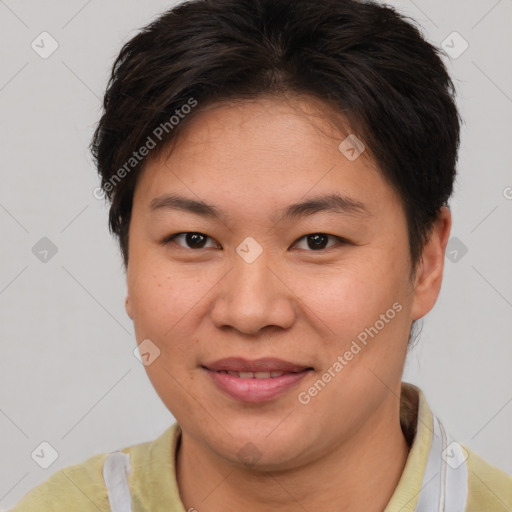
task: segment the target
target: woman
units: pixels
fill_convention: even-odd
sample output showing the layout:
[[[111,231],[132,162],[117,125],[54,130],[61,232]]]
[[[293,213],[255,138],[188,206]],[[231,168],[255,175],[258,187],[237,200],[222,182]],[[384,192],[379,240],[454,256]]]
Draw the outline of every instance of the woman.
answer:
[[[423,39],[418,30],[390,7],[357,1],[253,0],[191,0],[165,13],[124,46],[114,65],[92,147],[102,181],[101,190],[111,202],[110,229],[119,239],[127,276],[126,312],[133,319],[140,356],[155,389],[177,421],[155,441],[96,456],[58,472],[24,498],[14,511],[58,510],[169,511],[295,511],[503,511],[512,508],[512,478],[452,439],[430,409],[420,389],[401,380],[414,322],[430,312],[439,294],[452,219],[447,204],[452,192],[459,144],[459,120],[452,83],[436,49]]]

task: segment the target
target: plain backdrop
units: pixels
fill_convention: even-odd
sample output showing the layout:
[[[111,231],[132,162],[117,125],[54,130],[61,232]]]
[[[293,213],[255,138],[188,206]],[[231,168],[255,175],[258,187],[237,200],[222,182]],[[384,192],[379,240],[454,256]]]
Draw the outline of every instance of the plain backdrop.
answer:
[[[100,113],[101,100],[113,60],[123,44],[158,14],[175,4],[165,0],[50,0],[46,1],[0,0],[0,227],[1,241],[0,264],[0,507],[9,508],[31,489],[58,470],[94,455],[157,438],[174,420],[153,389],[140,362],[132,355],[136,344],[131,322],[124,311],[125,281],[120,254],[107,229],[107,207],[92,194],[99,182],[87,148]],[[493,464],[512,474],[512,159],[510,149],[512,138],[512,1],[404,0],[390,3],[418,22],[428,40],[452,53],[445,60],[458,90],[458,104],[464,121],[455,195],[451,203],[454,221],[442,292],[435,308],[424,320],[421,335],[407,362],[404,380],[417,384],[451,436],[465,444]],[[47,446],[48,442],[58,455],[52,465],[43,470],[31,454]],[[59,47],[45,59],[40,54],[52,50],[52,44]],[[41,262],[40,247],[49,252]]]

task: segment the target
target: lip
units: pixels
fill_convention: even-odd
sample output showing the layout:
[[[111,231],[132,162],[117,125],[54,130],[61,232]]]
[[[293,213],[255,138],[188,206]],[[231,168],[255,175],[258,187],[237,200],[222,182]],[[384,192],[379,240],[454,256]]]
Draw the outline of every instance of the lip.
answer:
[[[255,360],[249,360],[239,357],[231,357],[222,359],[209,363],[205,363],[203,366],[210,370],[219,371],[253,372],[273,371],[294,372],[299,372],[312,367],[307,365],[302,365],[275,358],[262,358]]]
[[[264,358],[250,361],[242,358],[227,358],[203,365],[203,369],[219,389],[232,398],[242,402],[257,403],[273,400],[295,387],[314,368],[274,358]],[[283,375],[278,377],[264,378],[242,378],[225,373],[225,371],[240,372],[265,372],[276,371],[287,372]]]

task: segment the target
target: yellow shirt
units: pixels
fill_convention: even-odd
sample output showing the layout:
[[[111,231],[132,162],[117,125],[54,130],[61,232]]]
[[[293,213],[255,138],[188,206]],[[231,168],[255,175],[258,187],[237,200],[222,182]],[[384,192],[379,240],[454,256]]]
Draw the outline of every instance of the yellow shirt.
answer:
[[[412,384],[403,382],[401,400],[401,425],[410,448],[402,476],[384,512],[512,512],[512,476],[489,464],[466,447],[452,440],[430,409],[421,390]],[[179,425],[175,422],[156,440],[127,447],[117,452],[98,454],[79,464],[69,466],[53,474],[47,481],[30,491],[10,512],[99,512],[187,512],[180,500],[175,470],[175,456],[181,432]]]

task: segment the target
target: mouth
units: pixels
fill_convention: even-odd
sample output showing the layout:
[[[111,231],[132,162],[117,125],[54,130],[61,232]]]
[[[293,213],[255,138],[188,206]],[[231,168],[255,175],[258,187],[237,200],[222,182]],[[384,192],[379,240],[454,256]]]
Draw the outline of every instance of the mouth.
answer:
[[[206,372],[218,389],[232,398],[244,402],[258,403],[275,399],[293,388],[305,377],[315,369],[311,367],[273,358],[265,358],[251,361],[240,358],[227,358],[202,365],[202,369]]]
[[[219,372],[217,373],[222,373],[226,374],[243,379],[264,379],[281,377],[282,375],[292,373],[300,373],[298,372],[272,371],[243,372],[219,370],[221,371],[214,370],[210,370]]]

